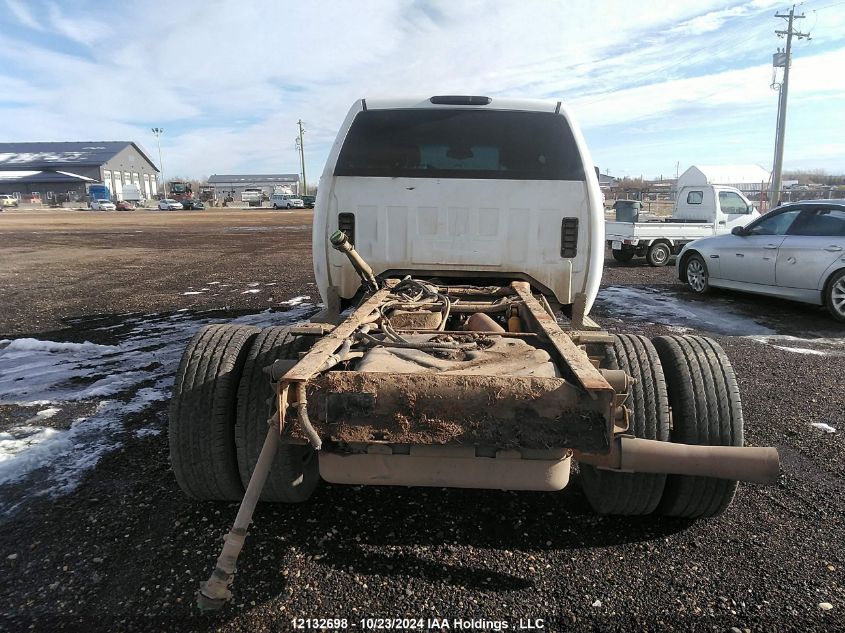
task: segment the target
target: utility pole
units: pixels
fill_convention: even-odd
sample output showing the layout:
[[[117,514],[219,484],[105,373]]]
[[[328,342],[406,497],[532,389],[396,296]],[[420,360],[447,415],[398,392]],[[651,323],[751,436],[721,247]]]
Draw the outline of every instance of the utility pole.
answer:
[[[774,64],[777,68],[782,61],[784,70],[782,83],[779,92],[778,112],[771,194],[769,203],[773,206],[778,203],[781,189],[787,103],[788,89],[791,61],[791,48],[793,35],[799,39],[805,38],[810,39],[810,34],[793,30],[794,20],[805,18],[804,14],[795,15],[795,5],[793,5],[787,14],[776,13],[774,17],[787,19],[787,29],[783,31],[779,30],[774,32],[780,37],[786,37],[786,44],[785,55],[776,54],[774,58]]]
[[[303,135],[305,131],[303,128],[303,123],[300,118],[298,122],[299,130],[299,135],[295,141],[300,153],[301,168],[303,187],[303,192],[299,195],[307,195],[307,185],[305,168],[304,149]]]
[[[162,187],[166,197],[166,180],[164,174],[160,141],[160,137],[164,132],[164,128],[155,127],[151,129],[152,133],[154,134],[157,140],[159,159],[159,168],[161,173],[162,183]]]

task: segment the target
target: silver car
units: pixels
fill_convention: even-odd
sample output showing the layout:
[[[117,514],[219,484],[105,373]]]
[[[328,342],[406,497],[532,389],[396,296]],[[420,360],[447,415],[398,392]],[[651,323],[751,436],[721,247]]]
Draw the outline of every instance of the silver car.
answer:
[[[774,296],[817,305],[825,305],[835,319],[845,322],[845,200],[817,200],[784,204],[744,227],[735,227],[731,234],[705,238],[688,243],[678,256],[676,266],[679,279],[687,284],[696,293],[706,293],[711,286]]]

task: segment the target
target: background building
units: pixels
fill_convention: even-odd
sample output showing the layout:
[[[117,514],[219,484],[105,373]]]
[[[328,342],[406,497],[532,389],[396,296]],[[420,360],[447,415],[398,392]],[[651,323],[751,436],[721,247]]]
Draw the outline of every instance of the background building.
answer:
[[[300,194],[300,179],[299,174],[229,175],[216,175],[209,176],[208,185],[214,187],[214,199],[223,199],[228,196],[240,201],[240,196],[244,189],[251,189],[260,188],[268,198],[275,190],[287,188],[290,193]]]
[[[770,172],[757,165],[693,165],[679,176],[676,186],[676,191],[686,186],[717,185],[730,186],[740,190],[748,197],[758,196],[761,192],[765,192],[769,188]]]
[[[24,200],[37,197],[46,202],[56,199],[71,201],[84,201],[88,185],[96,183],[106,184],[115,200],[122,200],[123,184],[136,184],[147,199],[152,198],[158,191],[158,169],[147,152],[132,141],[88,141],[73,142],[0,143],[0,193],[14,195]]]
[[[598,176],[599,181],[599,185],[602,190],[611,190],[616,188],[620,185],[618,179],[606,174],[599,173]]]

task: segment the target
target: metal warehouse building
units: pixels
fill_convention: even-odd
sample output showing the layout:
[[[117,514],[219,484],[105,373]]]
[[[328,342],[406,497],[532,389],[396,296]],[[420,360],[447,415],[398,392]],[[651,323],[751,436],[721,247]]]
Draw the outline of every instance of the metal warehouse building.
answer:
[[[677,191],[686,186],[719,185],[733,187],[743,192],[746,196],[755,195],[768,189],[770,178],[770,172],[758,165],[693,165],[679,176],[676,186]]]
[[[149,200],[158,192],[158,169],[147,152],[132,141],[90,141],[85,142],[46,142],[0,143],[0,194],[11,194],[23,200],[38,198],[45,202],[54,200],[78,202],[85,199],[88,185],[97,183],[106,184],[115,200],[122,200],[123,184],[135,183]]]
[[[215,175],[209,177],[208,184],[215,188],[215,199],[231,196],[237,200],[242,192],[246,189],[260,188],[268,196],[278,190],[286,189],[295,194],[300,193],[300,181],[299,174],[230,175]]]

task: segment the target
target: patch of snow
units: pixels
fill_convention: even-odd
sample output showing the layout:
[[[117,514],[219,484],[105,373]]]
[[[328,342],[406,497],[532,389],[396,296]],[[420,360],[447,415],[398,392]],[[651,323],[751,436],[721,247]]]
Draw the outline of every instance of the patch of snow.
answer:
[[[836,429],[830,425],[825,423],[819,422],[814,422],[810,425],[826,433],[831,434],[836,433]]]
[[[28,422],[36,421],[41,420],[48,419],[53,417],[63,409],[56,407],[49,407],[37,412],[34,417],[27,421]]]
[[[620,317],[625,321],[631,320],[639,322],[652,323],[731,335],[763,335],[776,334],[773,330],[758,323],[749,317],[730,311],[729,304],[718,304],[687,300],[676,294],[653,288],[610,286],[601,289],[596,300],[596,306],[613,317]]]
[[[23,339],[5,340],[1,342],[7,344],[2,348],[6,357],[14,353],[44,352],[49,353],[58,352],[62,353],[69,352],[88,352],[109,351],[109,346],[100,345],[88,342],[78,343],[58,342],[41,340],[29,338],[21,338]]]
[[[789,352],[808,355],[814,355],[825,356],[832,355],[828,352],[818,350],[806,348],[796,347],[792,347],[776,345],[772,345],[773,348]]]
[[[758,343],[765,344],[779,350],[798,354],[840,357],[845,355],[845,338],[827,338],[823,337],[813,338],[805,338],[788,335],[772,335],[770,336],[748,336],[747,338]],[[801,346],[779,345],[775,343],[795,343]]]
[[[186,292],[180,293],[183,295],[199,295],[203,293],[200,291],[188,291],[190,292]]]
[[[172,380],[166,379],[162,379],[156,384],[160,387],[146,387],[138,390],[135,394],[131,401],[124,406],[124,411],[128,413],[142,411],[154,403],[168,399],[170,396],[170,388],[172,385]]]
[[[281,305],[297,306],[302,304],[306,301],[310,300],[311,296],[298,296],[289,300],[280,302],[278,303]]]
[[[220,281],[214,281],[210,282],[207,282],[207,285],[217,285],[221,283]]]
[[[249,289],[242,292],[241,294],[252,294],[261,292],[261,290],[256,288],[252,289]]]
[[[139,438],[154,435],[160,435],[162,430],[148,427],[146,428],[142,428],[134,431],[134,435]]]
[[[12,427],[4,432],[0,432],[0,485],[20,480],[34,470],[47,465],[57,457],[72,450],[74,443],[67,437],[69,432],[46,427],[24,426]]]
[[[255,287],[260,285],[260,282],[250,282],[246,285],[250,287]]]
[[[766,336],[748,336],[747,338],[761,343],[782,342],[810,343],[834,346],[845,347],[845,337],[841,338],[831,338],[817,337],[813,338],[803,337],[804,338],[791,335],[770,335]]]
[[[127,316],[123,322],[129,333],[114,345],[54,342],[28,338],[0,340],[0,404],[47,405],[73,401],[89,401],[97,405],[92,415],[75,419],[69,429],[63,430],[41,426],[37,423],[59,412],[60,406],[48,406],[25,424],[0,433],[0,485],[22,481],[38,470],[38,476],[28,479],[25,491],[7,495],[0,488],[0,512],[8,512],[31,496],[64,493],[76,487],[84,473],[95,466],[104,455],[118,447],[125,436],[124,420],[127,415],[141,413],[155,403],[169,399],[176,370],[186,343],[200,327],[212,323],[227,322],[262,327],[299,322],[309,314],[314,306],[304,304],[285,312],[269,310],[232,319],[207,316],[189,318],[186,314]]]

